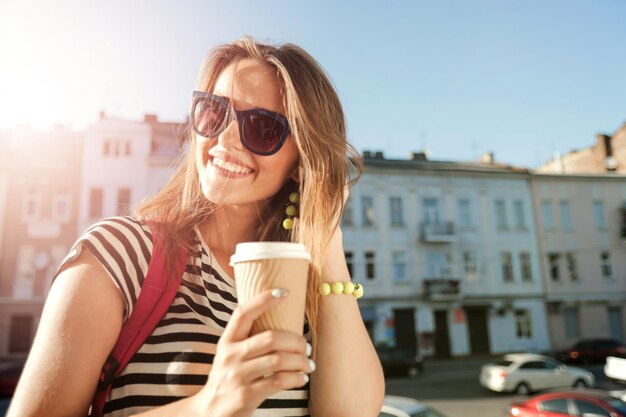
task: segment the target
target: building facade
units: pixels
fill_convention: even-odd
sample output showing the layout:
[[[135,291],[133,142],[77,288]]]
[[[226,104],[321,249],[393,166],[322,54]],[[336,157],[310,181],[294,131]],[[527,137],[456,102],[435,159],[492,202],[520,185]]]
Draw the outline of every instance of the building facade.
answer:
[[[626,244],[624,207],[626,203],[626,177],[619,175],[558,175],[538,174],[533,176],[534,205],[537,221],[537,233],[545,282],[545,291],[552,347],[556,349],[567,347],[582,338],[597,337],[612,337],[624,342],[626,318]]]
[[[106,117],[103,113],[98,121],[83,133],[72,132],[62,128],[41,132],[24,129],[0,133],[0,356],[23,356],[29,350],[54,273],[76,239],[89,226],[103,217],[127,214],[144,198],[158,191],[173,174],[185,124],[159,122],[155,116],[146,115],[143,121],[135,122]]]
[[[100,120],[88,128],[85,134],[83,160],[89,162],[84,164],[82,170],[81,199],[79,221],[79,230],[83,231],[96,221],[105,217],[128,214],[143,199],[159,190],[173,174],[175,159],[179,152],[179,137],[183,132],[184,124],[159,122],[155,115],[146,115],[143,121],[131,121],[107,117],[102,113]]]
[[[0,159],[5,171],[0,174],[0,202],[5,201],[0,210],[4,215],[0,248],[0,355],[25,355],[29,349],[53,275],[77,235],[76,221],[79,203],[78,197],[82,156],[82,134],[56,127],[53,131],[38,132],[27,129],[18,129],[10,133],[7,147]]]
[[[342,221],[346,256],[354,280],[365,283],[366,295],[361,304],[362,314],[375,343],[418,348],[423,354],[443,357],[506,352],[516,350],[541,351],[550,348],[533,212],[530,172],[493,164],[468,164],[428,161],[421,155],[414,155],[412,160],[386,160],[381,153],[366,155],[366,170],[360,182],[353,189]]]

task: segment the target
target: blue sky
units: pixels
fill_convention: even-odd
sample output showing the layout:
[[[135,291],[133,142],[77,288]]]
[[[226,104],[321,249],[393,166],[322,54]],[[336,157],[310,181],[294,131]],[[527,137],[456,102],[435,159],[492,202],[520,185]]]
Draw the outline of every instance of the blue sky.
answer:
[[[626,121],[626,4],[623,0],[569,1],[335,1],[222,1],[204,0],[164,1],[0,0],[0,129],[24,123],[43,128],[57,122],[80,130],[96,119],[100,108],[112,115],[139,120],[145,112],[157,113],[161,120],[183,120],[203,56],[211,47],[248,34],[262,41],[297,43],[311,53],[327,70],[344,104],[351,142],[360,150],[383,150],[388,157],[406,158],[410,152],[427,148],[433,160],[475,160],[485,151],[493,151],[498,161],[533,167],[561,152],[592,145],[598,132],[613,133]]]

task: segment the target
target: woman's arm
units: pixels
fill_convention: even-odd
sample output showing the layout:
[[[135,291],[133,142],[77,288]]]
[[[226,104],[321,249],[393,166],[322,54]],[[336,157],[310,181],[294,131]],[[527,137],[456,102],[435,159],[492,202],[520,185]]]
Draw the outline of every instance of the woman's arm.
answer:
[[[116,341],[122,325],[124,303],[121,295],[104,269],[88,250],[83,250],[78,260],[59,274],[48,295],[31,351],[11,404],[7,417],[47,416],[82,417],[86,416],[95,391],[101,368]]]
[[[317,369],[311,376],[311,393],[310,408],[313,417],[370,417],[378,416],[384,398],[384,378],[379,360],[362,320],[356,301],[351,295],[331,295],[320,298],[319,311],[319,326],[317,336]],[[341,231],[338,227],[329,244],[326,264],[322,272],[322,279],[329,282],[350,280],[349,273],[345,261]]]

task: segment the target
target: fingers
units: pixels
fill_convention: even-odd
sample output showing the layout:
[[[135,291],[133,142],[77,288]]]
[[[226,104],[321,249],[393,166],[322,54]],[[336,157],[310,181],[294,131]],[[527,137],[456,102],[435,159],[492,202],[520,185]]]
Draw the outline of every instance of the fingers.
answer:
[[[258,380],[251,385],[252,390],[260,393],[265,398],[280,391],[293,389],[295,388],[302,387],[308,383],[309,379],[309,375],[299,372],[280,372]]]
[[[278,352],[259,357],[245,362],[240,369],[245,384],[249,384],[257,380],[264,378],[268,378],[279,373],[294,373],[309,374],[315,370],[315,363],[310,359],[304,355],[300,354],[284,352]]]
[[[309,356],[308,354],[310,347],[307,347],[306,339],[302,336],[289,331],[279,330],[273,330],[263,332],[250,337],[242,342],[242,347],[244,351],[243,359],[251,359],[278,351],[284,351],[296,353],[303,355]]]
[[[274,289],[265,291],[261,293],[247,302],[238,306],[234,311],[232,316],[227,325],[221,338],[228,342],[234,342],[243,340],[249,335],[252,325],[257,318],[283,301],[288,294],[288,289]]]

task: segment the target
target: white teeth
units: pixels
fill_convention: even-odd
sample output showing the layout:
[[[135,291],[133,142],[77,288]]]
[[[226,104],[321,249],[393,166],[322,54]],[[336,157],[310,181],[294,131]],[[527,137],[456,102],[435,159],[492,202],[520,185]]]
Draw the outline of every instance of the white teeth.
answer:
[[[219,167],[232,172],[239,173],[247,173],[251,172],[251,170],[224,160],[214,157],[213,160],[213,164]]]

